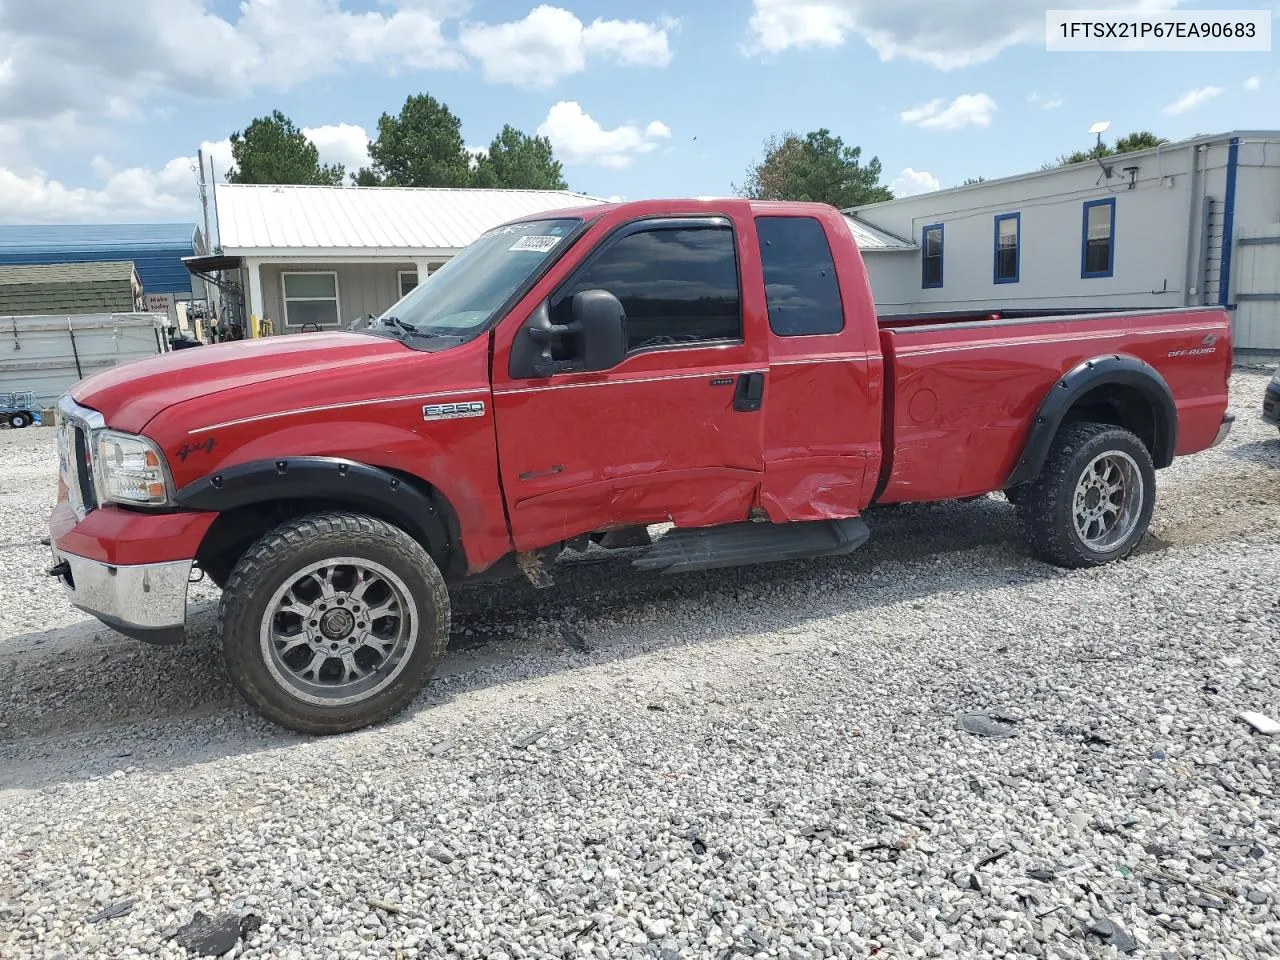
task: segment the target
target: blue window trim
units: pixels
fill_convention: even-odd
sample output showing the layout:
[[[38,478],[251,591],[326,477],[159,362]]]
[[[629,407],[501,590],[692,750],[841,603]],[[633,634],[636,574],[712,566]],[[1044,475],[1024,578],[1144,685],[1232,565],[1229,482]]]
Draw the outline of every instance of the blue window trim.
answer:
[[[1081,265],[1081,279],[1109,278],[1113,277],[1116,251],[1116,199],[1112,197],[1093,201],[1086,201],[1083,205],[1082,218]],[[1090,272],[1087,268],[1088,233],[1089,213],[1091,209],[1104,205],[1110,207],[1109,244],[1108,264],[1106,270]]]
[[[993,283],[998,284],[1018,283],[1020,278],[1020,267],[1021,263],[1020,252],[1021,235],[1020,220],[1020,212],[995,215],[994,219],[993,236]],[[1012,277],[1001,278],[998,274],[1000,229],[1001,223],[1012,219],[1015,223],[1015,270]]]
[[[922,228],[921,243],[921,283],[922,289],[938,289],[943,287],[945,272],[945,237],[944,224],[940,223],[926,225]],[[927,240],[929,232],[934,230],[938,231],[939,247],[939,276],[936,283],[927,282]]]

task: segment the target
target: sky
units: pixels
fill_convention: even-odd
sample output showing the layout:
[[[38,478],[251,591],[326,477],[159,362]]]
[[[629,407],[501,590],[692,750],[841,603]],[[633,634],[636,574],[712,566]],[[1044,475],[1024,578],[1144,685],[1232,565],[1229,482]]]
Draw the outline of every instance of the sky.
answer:
[[[1023,0],[575,0],[60,0],[0,0],[0,223],[194,221],[200,216],[194,156],[203,147],[221,179],[231,164],[228,136],[257,117],[281,109],[317,144],[322,160],[356,168],[367,163],[367,140],[382,112],[396,113],[408,95],[429,92],[461,118],[465,143],[482,148],[506,123],[550,137],[571,189],[599,197],[724,196],[742,181],[769,135],[826,128],[883,164],[883,179],[899,196],[1033,170],[1062,154],[1091,146],[1090,125],[1108,119],[1114,136],[1145,128],[1172,140],[1234,129],[1280,129],[1280,53],[1049,53],[1044,48],[1044,10],[1066,5]],[[1280,8],[1276,0],[1193,0],[1181,8]],[[1180,0],[1107,0],[1109,9],[1175,9]]]

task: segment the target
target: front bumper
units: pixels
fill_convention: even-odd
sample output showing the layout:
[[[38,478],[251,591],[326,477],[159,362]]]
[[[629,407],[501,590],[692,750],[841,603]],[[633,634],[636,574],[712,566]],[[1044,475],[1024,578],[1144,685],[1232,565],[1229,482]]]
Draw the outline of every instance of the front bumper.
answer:
[[[126,636],[154,644],[177,644],[184,640],[187,593],[193,561],[189,560],[137,565],[110,565],[68,553],[61,553],[54,547],[54,565],[49,572],[60,579],[71,604]]]
[[[1262,419],[1269,424],[1280,426],[1280,384],[1274,380],[1267,387],[1264,397]]]

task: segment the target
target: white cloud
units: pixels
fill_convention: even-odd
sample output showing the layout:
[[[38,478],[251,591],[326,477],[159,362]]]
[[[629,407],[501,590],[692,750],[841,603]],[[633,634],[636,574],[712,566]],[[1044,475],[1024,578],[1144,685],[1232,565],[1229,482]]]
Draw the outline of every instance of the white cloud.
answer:
[[[363,126],[345,123],[304,128],[301,133],[317,147],[321,164],[342,164],[347,171],[354,172],[360,168],[371,166],[372,162],[368,152],[369,134]]]
[[[100,157],[95,157],[89,165],[101,184],[95,187],[69,187],[36,169],[23,174],[0,166],[0,223],[43,223],[110,220],[137,221],[195,216],[198,206],[196,158],[176,158],[157,171],[137,167],[117,169]]]
[[[1225,92],[1221,86],[1208,86],[1202,88],[1191,90],[1185,93],[1174,102],[1165,107],[1162,112],[1169,116],[1176,116],[1190,111]]]
[[[1061,5],[1047,0],[895,0],[891,3],[881,0],[754,0],[743,51],[749,55],[774,54],[793,48],[842,46],[852,36],[860,37],[885,61],[901,58],[920,61],[942,70],[951,70],[994,59],[1005,48],[1021,44],[1044,45],[1045,11]],[[1180,0],[1110,0],[1109,8],[1130,11],[1171,9]]]
[[[1260,90],[1262,83],[1262,78],[1259,76],[1253,76],[1246,79],[1242,85],[1245,90],[1253,92]]]
[[[922,194],[939,190],[941,186],[939,179],[927,171],[918,171],[908,167],[903,170],[901,174],[890,183],[890,189],[897,198]]]
[[[970,126],[989,127],[992,121],[992,115],[997,109],[995,101],[985,93],[960,95],[949,103],[939,98],[903,112],[898,116],[903,123],[929,129],[952,131]]]
[[[611,129],[606,129],[582,109],[577,101],[561,101],[551,107],[546,118],[538,128],[537,133],[550,139],[557,155],[567,163],[594,163],[608,168],[620,169],[629,166],[636,156],[656,149],[660,141],[672,136],[670,129],[659,121],[651,122],[644,128],[630,122]]]
[[[1033,92],[1027,96],[1027,102],[1045,110],[1052,110],[1060,108],[1066,102],[1059,96],[1055,95],[1052,97],[1043,97],[1037,93]]]
[[[242,0],[233,20],[212,12],[208,0],[62,0],[6,0],[0,4],[0,49],[13,51],[5,62],[6,83],[0,84],[0,117],[39,117],[67,110],[123,117],[149,96],[167,92],[199,99],[241,97],[262,86],[285,91],[321,74],[361,66],[391,73],[404,69],[465,68],[465,59],[443,38],[442,23],[429,6],[402,3],[395,9],[352,13],[335,0]]]
[[[497,25],[464,23],[459,30],[459,44],[466,53],[479,61],[486,80],[532,88],[547,88],[565,76],[584,71],[590,59],[600,59],[635,66],[666,66],[671,60],[669,32],[675,28],[676,21],[665,20],[658,23],[597,19],[587,26],[571,11],[543,4],[536,7],[522,20]]]

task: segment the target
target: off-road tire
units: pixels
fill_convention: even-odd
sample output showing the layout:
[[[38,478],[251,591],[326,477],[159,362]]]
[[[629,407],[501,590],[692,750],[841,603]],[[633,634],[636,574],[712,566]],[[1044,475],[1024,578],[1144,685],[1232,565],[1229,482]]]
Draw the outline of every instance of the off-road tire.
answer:
[[[1017,509],[1027,539],[1032,550],[1040,559],[1064,568],[1094,567],[1125,558],[1132,554],[1146,534],[1154,507],[1156,486],[1155,471],[1149,451],[1136,435],[1120,427],[1097,423],[1072,423],[1064,426],[1058,431],[1039,476],[1021,487]],[[1105,552],[1093,550],[1077,532],[1073,517],[1073,503],[1076,487],[1088,465],[1097,457],[1110,451],[1118,451],[1128,455],[1138,467],[1142,482],[1142,499],[1136,525],[1118,546]]]
[[[270,720],[297,733],[332,734],[351,731],[382,722],[403,710],[428,682],[443,655],[449,639],[450,601],[441,571],[423,547],[402,530],[378,519],[355,513],[329,512],[308,515],[282,524],[261,537],[237,562],[224,588],[218,611],[218,624],[227,670],[237,688],[254,709]],[[331,557],[367,558],[393,571],[408,589],[419,627],[416,642],[403,669],[387,687],[357,703],[333,706],[313,704],[297,697],[271,675],[260,642],[261,624],[269,602],[277,590],[300,569]]]
[[[32,421],[28,414],[22,413],[14,413],[9,416],[9,424],[11,428],[18,429],[27,427]]]

